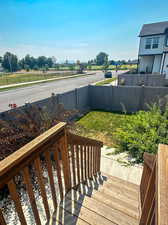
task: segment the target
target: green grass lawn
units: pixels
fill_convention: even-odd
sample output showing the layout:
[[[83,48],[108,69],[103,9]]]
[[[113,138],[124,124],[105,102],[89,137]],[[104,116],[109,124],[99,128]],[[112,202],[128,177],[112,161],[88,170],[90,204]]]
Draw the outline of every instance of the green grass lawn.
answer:
[[[76,122],[73,128],[73,131],[79,135],[85,136],[86,137],[93,138],[98,140],[103,141],[104,144],[110,147],[115,147],[116,137],[115,133],[117,128],[120,128],[127,118],[131,116],[132,115],[127,115],[119,113],[106,112],[102,111],[91,111],[83,117]]]
[[[96,83],[96,86],[100,86],[111,83],[112,82],[116,80],[118,78],[114,77],[112,78],[110,78]]]
[[[118,70],[128,70],[137,69],[137,65],[122,65],[118,67]],[[93,65],[89,67],[88,65],[88,69],[91,68],[89,69],[96,70],[104,70],[104,66],[101,66]],[[108,69],[112,70],[116,70],[116,66],[114,65],[109,65]]]
[[[4,85],[20,83],[24,82],[28,82],[41,80],[45,80],[53,78],[67,76],[72,75],[69,73],[64,73],[60,74],[56,73],[49,73],[51,74],[43,73],[44,74],[40,73],[39,74],[33,73],[22,73],[20,74],[14,73],[12,74],[0,74],[0,86]]]

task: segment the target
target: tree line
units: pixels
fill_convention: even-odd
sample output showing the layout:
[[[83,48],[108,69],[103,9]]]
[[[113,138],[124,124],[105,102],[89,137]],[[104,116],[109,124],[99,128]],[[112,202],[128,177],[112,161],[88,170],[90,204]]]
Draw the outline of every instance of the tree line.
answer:
[[[6,52],[3,57],[0,57],[0,62],[5,71],[12,72],[18,71],[23,69],[28,71],[31,70],[48,70],[48,68],[50,68],[54,67],[58,69],[59,69],[58,63],[57,65],[55,57],[50,57],[40,56],[36,58],[28,54],[23,58],[19,60],[17,56],[15,54],[8,52]],[[137,60],[127,60],[129,61],[121,60],[116,61],[114,60],[110,60],[108,59],[109,55],[104,52],[100,52],[96,57],[95,59],[91,60],[90,60],[86,63],[81,63],[78,59],[76,63],[68,63],[68,60],[63,64],[67,66],[72,70],[74,69],[74,65],[78,65],[80,68],[82,70],[88,66],[94,65],[103,66],[108,68],[109,65],[116,65],[130,64]]]
[[[5,70],[9,72],[13,72],[24,69],[28,71],[33,69],[34,70],[45,69],[53,67],[54,63],[54,59],[50,57],[40,56],[36,58],[28,54],[23,58],[19,60],[17,56],[16,55],[9,52],[6,52],[3,57],[0,57],[0,62],[2,66],[4,69]]]

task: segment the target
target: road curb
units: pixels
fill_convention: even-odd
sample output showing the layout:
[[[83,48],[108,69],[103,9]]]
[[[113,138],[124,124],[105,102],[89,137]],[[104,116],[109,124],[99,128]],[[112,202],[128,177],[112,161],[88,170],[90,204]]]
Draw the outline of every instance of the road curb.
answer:
[[[87,74],[80,74],[64,77],[54,78],[43,80],[34,81],[28,82],[24,82],[15,84],[7,85],[0,86],[0,89],[12,88],[21,86],[29,84],[33,84],[44,83],[46,82],[59,80],[68,79],[78,77],[86,76],[96,74],[94,73],[91,73]]]

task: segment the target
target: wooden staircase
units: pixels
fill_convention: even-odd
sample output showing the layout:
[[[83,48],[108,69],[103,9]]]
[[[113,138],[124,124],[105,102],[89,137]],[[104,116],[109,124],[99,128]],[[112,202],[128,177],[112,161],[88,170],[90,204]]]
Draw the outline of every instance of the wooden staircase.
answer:
[[[140,213],[139,186],[120,179],[115,177],[98,175],[93,178],[94,179],[90,179],[85,183],[81,184],[77,189],[74,189],[68,192],[63,200],[60,204],[57,211],[55,213],[51,223],[52,225],[61,224],[65,224],[72,225],[77,224],[81,225],[85,224],[98,225],[134,225],[138,225],[139,221]]]
[[[83,224],[98,225],[168,225],[168,145],[159,145],[158,155],[144,154],[144,164],[142,177],[140,186],[128,182],[115,177],[100,173],[101,149],[103,143],[95,140],[82,137],[72,134],[67,131],[65,123],[59,123],[12,154],[0,162],[0,192],[8,190],[9,196],[13,202],[15,207],[14,211],[18,217],[16,224],[27,225],[54,225],[58,224],[67,225]],[[13,225],[8,214],[5,209],[6,206],[0,206],[0,225]],[[28,203],[32,212],[30,215],[34,222],[30,222],[28,217],[23,207],[23,203]],[[29,202],[23,201],[22,192],[29,197]],[[38,199],[41,196],[41,205],[39,208]],[[41,208],[43,208],[44,213],[44,217],[42,217]],[[37,183],[39,191],[37,199]],[[50,199],[46,193],[50,191]]]

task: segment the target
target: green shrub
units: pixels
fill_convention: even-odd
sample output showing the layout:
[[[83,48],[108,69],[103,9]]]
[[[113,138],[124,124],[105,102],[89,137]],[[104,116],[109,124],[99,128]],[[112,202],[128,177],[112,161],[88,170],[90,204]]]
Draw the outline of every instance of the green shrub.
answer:
[[[149,111],[140,111],[138,112],[134,115],[130,117],[126,117],[125,121],[121,128],[118,128],[116,134],[117,146],[118,144],[119,151],[127,151],[131,154],[130,155],[136,158],[137,162],[142,162],[143,160],[143,153],[145,152],[157,154],[158,144],[160,143],[164,144],[168,144],[168,106],[163,113],[157,105],[153,105],[150,109]]]

